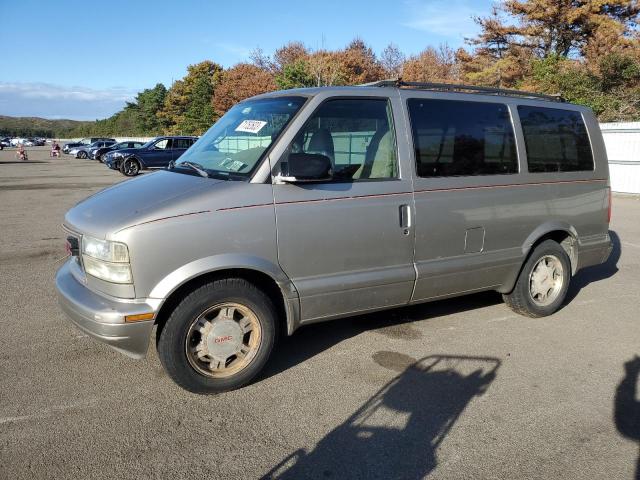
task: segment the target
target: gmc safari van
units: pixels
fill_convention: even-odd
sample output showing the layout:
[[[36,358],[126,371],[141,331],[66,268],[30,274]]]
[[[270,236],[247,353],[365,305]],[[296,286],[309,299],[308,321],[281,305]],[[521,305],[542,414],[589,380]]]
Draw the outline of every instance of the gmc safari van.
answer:
[[[604,262],[612,249],[608,231],[611,206],[607,158],[597,120],[588,108],[531,93],[450,85],[384,82],[364,86],[299,89],[262,94],[235,105],[169,168],[115,185],[84,200],[65,214],[69,258],[57,272],[56,281],[61,307],[81,330],[135,359],[145,356],[154,326],[159,357],[169,376],[183,388],[202,394],[234,389],[249,383],[267,362],[279,332],[290,335],[306,324],[491,289],[501,293],[510,309],[529,318],[551,315],[561,307],[571,280],[582,268]]]

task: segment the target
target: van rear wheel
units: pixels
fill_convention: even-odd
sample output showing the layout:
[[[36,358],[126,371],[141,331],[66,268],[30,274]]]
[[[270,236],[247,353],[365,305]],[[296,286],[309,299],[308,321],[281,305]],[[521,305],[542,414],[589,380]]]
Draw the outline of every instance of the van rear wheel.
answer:
[[[160,361],[168,374],[179,386],[194,393],[211,394],[240,388],[250,382],[262,369],[270,356],[276,336],[276,310],[271,300],[253,284],[241,278],[231,278],[214,281],[199,287],[184,298],[171,314],[161,331],[157,344]]]
[[[571,266],[569,257],[563,248],[556,242],[552,240],[545,240],[534,249],[521,271],[516,284],[512,292],[508,294],[503,294],[504,301],[513,311],[521,315],[534,318],[546,316],[553,314],[560,308],[566,296],[571,278]]]

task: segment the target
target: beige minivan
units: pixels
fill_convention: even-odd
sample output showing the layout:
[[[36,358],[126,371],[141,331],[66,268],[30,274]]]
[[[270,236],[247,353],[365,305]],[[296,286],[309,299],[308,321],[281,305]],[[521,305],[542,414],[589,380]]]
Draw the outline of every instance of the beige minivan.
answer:
[[[533,93],[454,85],[379,82],[368,86],[312,88],[273,92],[248,99],[234,106],[169,168],[112,186],[74,206],[64,219],[70,256],[55,277],[62,307],[79,329],[137,359],[145,356],[154,325],[159,358],[172,379],[191,392],[210,393],[237,388],[251,381],[267,363],[278,333],[290,335],[306,324],[486,290],[499,291],[511,309],[530,318],[552,314],[562,306],[571,279],[581,268],[605,262],[612,248],[608,230],[611,205],[607,157],[597,121],[590,109]]]

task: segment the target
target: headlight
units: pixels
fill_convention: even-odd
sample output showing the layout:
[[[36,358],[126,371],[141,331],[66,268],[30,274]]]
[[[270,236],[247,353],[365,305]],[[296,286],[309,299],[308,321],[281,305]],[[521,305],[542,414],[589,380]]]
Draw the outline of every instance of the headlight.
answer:
[[[115,152],[111,155],[115,158],[123,157],[124,155],[123,153],[119,152]]]
[[[97,239],[83,235],[82,242],[83,263],[86,273],[109,282],[127,284],[132,283],[132,277],[127,246],[122,243]]]

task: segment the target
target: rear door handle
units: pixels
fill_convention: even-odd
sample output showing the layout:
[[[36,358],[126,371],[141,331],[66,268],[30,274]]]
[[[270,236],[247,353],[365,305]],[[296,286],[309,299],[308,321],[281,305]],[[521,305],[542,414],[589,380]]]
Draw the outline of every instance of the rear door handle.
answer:
[[[408,235],[412,225],[411,218],[411,213],[410,206],[406,204],[399,206],[400,227],[402,228],[405,235]]]

